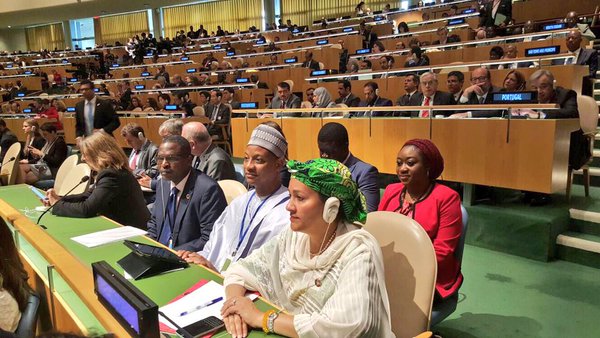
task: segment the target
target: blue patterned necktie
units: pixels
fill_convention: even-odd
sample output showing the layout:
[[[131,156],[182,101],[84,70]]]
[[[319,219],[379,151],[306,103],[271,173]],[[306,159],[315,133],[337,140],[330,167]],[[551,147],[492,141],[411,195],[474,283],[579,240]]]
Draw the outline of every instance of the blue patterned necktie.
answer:
[[[167,246],[172,247],[170,242],[172,233],[175,223],[176,212],[177,206],[177,197],[179,190],[175,187],[173,187],[170,194],[167,204],[162,228],[161,233],[159,237],[159,242]]]

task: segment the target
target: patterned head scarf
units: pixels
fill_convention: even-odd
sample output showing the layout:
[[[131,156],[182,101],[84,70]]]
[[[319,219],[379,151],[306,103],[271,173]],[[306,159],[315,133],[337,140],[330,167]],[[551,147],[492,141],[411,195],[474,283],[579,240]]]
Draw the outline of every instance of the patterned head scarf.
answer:
[[[366,220],[367,212],[366,200],[363,194],[359,190],[355,181],[351,178],[351,174],[348,168],[344,165],[336,160],[319,158],[305,162],[290,160],[287,165],[292,177],[298,180],[313,190],[327,197],[335,197],[340,200],[345,220],[349,222],[358,222],[364,224]]]
[[[402,148],[410,145],[415,147],[419,149],[423,155],[425,161],[429,166],[429,177],[432,181],[436,179],[442,174],[444,167],[444,161],[442,156],[438,149],[433,142],[427,139],[413,139],[408,141],[404,144]]]

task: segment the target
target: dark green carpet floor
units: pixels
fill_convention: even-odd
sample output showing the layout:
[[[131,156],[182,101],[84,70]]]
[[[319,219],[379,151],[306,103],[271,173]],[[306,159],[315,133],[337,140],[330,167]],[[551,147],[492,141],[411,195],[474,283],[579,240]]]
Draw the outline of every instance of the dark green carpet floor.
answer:
[[[460,292],[459,304],[456,312],[433,329],[445,337],[598,337],[600,333],[600,270],[562,261],[540,262],[468,245],[464,248],[463,271],[465,280]]]

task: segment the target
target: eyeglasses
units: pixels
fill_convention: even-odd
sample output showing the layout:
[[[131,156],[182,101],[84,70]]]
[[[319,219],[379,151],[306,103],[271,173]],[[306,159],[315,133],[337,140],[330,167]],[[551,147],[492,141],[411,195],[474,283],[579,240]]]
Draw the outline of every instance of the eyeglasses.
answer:
[[[164,161],[171,163],[177,162],[182,160],[183,158],[182,156],[178,156],[172,155],[174,156],[157,156],[156,158],[157,164],[161,163]]]

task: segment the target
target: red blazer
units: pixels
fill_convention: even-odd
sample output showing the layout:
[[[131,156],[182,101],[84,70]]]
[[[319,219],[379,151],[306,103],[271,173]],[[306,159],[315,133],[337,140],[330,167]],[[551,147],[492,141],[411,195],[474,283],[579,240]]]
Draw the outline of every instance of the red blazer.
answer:
[[[56,126],[58,130],[62,130],[63,128],[61,121],[60,123],[60,118],[58,112],[55,107],[50,107],[50,108],[36,115],[36,118],[43,118],[56,119]]]
[[[436,183],[432,191],[426,198],[415,205],[413,217],[427,232],[433,243],[436,255],[438,267],[436,285],[436,290],[443,299],[456,292],[462,284],[461,263],[455,258],[455,253],[462,231],[462,223],[461,204],[459,196],[455,191],[443,185]],[[402,183],[390,184],[386,188],[378,209],[380,211],[396,211],[399,206],[399,198],[404,187]]]

